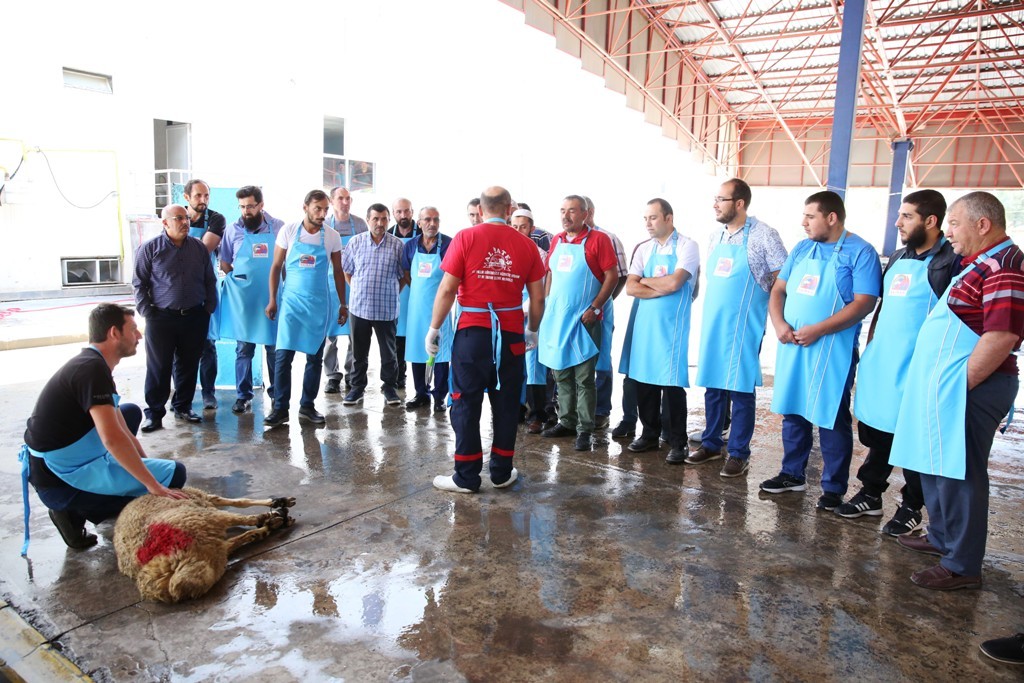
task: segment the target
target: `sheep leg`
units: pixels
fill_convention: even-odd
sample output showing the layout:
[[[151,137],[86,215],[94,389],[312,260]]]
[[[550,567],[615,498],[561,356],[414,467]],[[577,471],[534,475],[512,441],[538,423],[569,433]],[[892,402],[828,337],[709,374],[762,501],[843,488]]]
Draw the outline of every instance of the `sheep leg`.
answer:
[[[263,525],[258,528],[250,530],[228,539],[228,553],[230,554],[242,546],[251,543],[267,538],[274,530],[284,526],[290,526],[294,523],[294,519],[288,517],[284,509],[266,513],[270,518]]]
[[[207,500],[213,505],[219,507],[237,507],[241,508],[259,506],[275,508],[285,508],[295,506],[295,497],[280,497],[269,499],[253,499],[245,498],[233,499],[225,498],[210,494],[207,494]]]

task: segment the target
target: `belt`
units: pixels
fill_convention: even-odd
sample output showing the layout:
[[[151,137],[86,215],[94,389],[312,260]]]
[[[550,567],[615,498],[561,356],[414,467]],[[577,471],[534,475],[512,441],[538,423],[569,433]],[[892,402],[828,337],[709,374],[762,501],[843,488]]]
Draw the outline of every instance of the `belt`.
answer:
[[[176,316],[187,316],[205,310],[204,304],[185,309],[169,308],[153,307],[156,311]]]

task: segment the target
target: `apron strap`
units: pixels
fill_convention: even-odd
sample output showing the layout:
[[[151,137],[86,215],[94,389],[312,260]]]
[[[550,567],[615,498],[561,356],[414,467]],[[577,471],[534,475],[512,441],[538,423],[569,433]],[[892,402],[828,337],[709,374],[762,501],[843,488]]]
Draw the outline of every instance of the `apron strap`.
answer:
[[[501,333],[500,322],[496,312],[515,311],[520,311],[521,307],[512,307],[495,309],[490,301],[486,308],[468,307],[463,307],[461,311],[466,312],[489,313],[491,326],[492,358],[496,371],[496,390],[501,390],[500,372],[501,348]]]
[[[30,539],[30,530],[29,526],[30,512],[30,507],[28,487],[29,473],[29,462],[30,454],[27,445],[23,444],[18,454],[18,459],[21,464],[21,477],[23,501],[24,527],[24,535],[23,542],[20,553],[22,557],[26,557]]]
[[[1004,434],[1013,422],[1015,413],[1015,406],[1011,405],[1010,409],[1007,415],[1005,424],[999,431]]]

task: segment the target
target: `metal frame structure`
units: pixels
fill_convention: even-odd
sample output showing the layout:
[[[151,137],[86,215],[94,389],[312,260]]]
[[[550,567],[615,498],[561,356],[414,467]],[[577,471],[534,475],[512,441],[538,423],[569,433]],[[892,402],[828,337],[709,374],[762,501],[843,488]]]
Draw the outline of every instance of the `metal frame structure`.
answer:
[[[844,3],[840,0],[502,0],[524,11],[528,23],[555,36],[558,47],[581,58],[584,68],[605,77],[607,86],[625,94],[628,103],[711,165],[759,184],[824,186],[827,174],[837,89]],[[887,187],[894,141],[914,140],[907,166],[909,186],[1024,188],[1024,0],[866,0],[849,175],[849,185]]]

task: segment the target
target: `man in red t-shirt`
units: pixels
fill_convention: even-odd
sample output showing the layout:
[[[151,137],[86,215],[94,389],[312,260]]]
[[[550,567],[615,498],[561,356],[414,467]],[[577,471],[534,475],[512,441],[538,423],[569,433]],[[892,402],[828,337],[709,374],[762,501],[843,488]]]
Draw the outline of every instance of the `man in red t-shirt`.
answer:
[[[588,213],[586,200],[578,195],[569,195],[563,200],[561,215],[564,231],[553,239],[547,260],[546,303],[548,310],[540,336],[539,361],[551,369],[557,385],[558,399],[558,423],[542,432],[544,437],[576,436],[575,450],[588,450],[592,449],[592,434],[595,424],[595,404],[596,400],[595,371],[602,333],[603,308],[611,297],[618,280],[618,263],[613,244],[607,234],[590,228],[586,223]]]
[[[495,489],[511,486],[518,477],[513,461],[523,379],[526,342],[536,345],[536,333],[544,308],[544,267],[534,243],[506,224],[511,211],[511,196],[506,189],[495,186],[484,191],[479,200],[483,223],[456,233],[440,266],[444,274],[435,299],[431,324],[424,343],[430,356],[438,352],[439,331],[457,296],[461,309],[454,338],[451,359],[451,422],[456,435],[454,476],[439,475],[432,481],[436,489],[473,494],[481,486],[482,448],[479,425],[484,391],[488,393],[491,405],[493,434],[489,474]],[[524,333],[522,293],[525,285],[530,297],[528,326]]]

